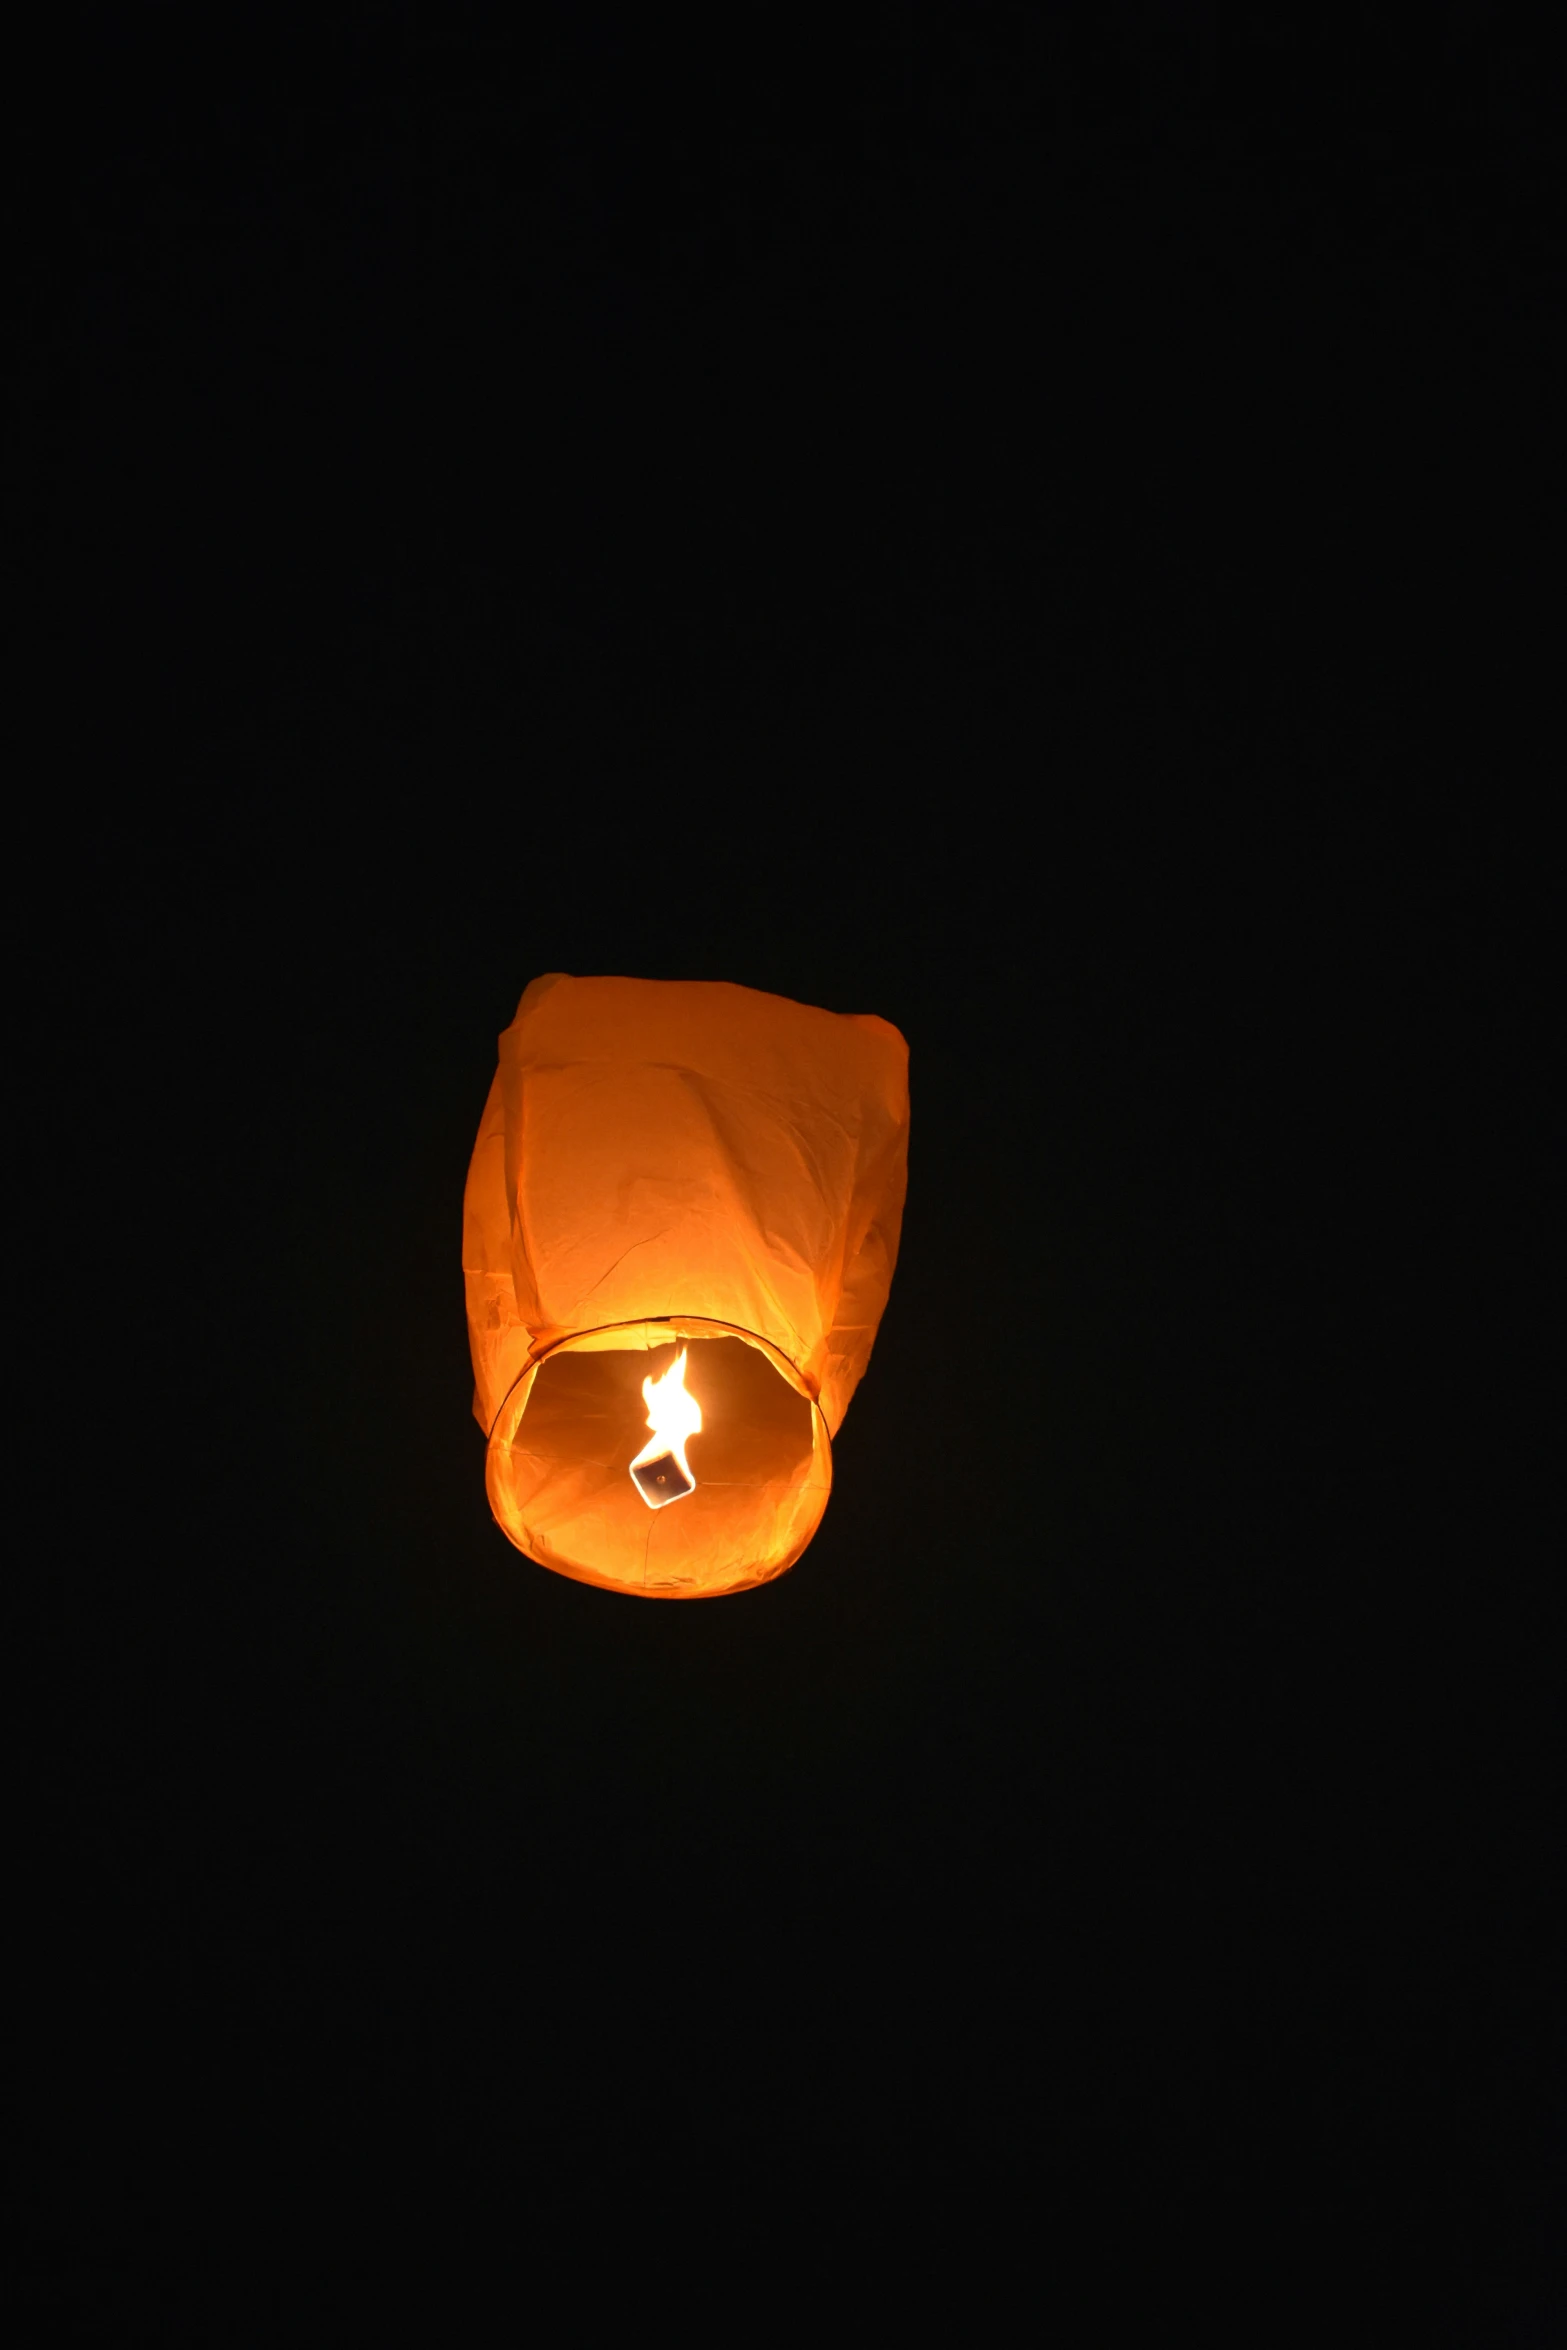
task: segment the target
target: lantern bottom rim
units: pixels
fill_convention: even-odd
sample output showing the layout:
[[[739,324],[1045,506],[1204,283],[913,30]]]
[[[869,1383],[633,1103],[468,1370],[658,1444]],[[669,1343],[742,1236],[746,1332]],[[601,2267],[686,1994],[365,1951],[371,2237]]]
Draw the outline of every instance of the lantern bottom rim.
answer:
[[[508,1540],[534,1562],[572,1579],[632,1596],[682,1599],[727,1596],[771,1582],[794,1565],[815,1534],[831,1490],[831,1436],[818,1398],[792,1359],[762,1334],[709,1317],[672,1312],[616,1323],[540,1334],[526,1367],[505,1396],[487,1438],[486,1480],[492,1511]],[[706,1437],[692,1438],[693,1490],[654,1512],[633,1483],[629,1462],[647,1443],[639,1357],[684,1344],[704,1403]]]

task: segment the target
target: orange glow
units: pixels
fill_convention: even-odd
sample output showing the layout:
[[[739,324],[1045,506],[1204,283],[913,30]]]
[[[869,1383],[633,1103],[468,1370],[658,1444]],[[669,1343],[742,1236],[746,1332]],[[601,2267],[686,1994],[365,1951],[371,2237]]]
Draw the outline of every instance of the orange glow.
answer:
[[[661,1378],[646,1377],[641,1385],[653,1436],[629,1465],[633,1481],[649,1508],[664,1507],[665,1501],[679,1499],[695,1487],[695,1478],[686,1456],[686,1440],[703,1429],[702,1408],[683,1383],[688,1350],[682,1349],[671,1367]],[[637,1470],[667,1455],[672,1457],[687,1483],[666,1496],[654,1497],[636,1477]]]
[[[636,1597],[706,1598],[757,1587],[789,1569],[809,1544],[832,1490],[832,1444],[870,1358],[896,1262],[905,1188],[909,1114],[906,1040],[875,1014],[840,1014],[726,982],[544,975],[532,980],[501,1043],[464,1193],[463,1261],[476,1416],[486,1435],[486,1488],[505,1538],[547,1570]],[[689,1362],[667,1384],[688,1415],[671,1428],[652,1409],[658,1378],[689,1343]],[[699,1491],[681,1460],[696,1430]]]

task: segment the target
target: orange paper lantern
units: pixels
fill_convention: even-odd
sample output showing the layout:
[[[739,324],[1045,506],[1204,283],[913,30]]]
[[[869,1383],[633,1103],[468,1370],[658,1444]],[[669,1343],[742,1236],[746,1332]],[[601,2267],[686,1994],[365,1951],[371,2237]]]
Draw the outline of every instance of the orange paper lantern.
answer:
[[[652,1597],[707,1597],[765,1582],[795,1563],[821,1521],[832,1479],[831,1443],[868,1361],[896,1258],[906,1177],[908,1049],[896,1028],[874,1015],[840,1016],[736,985],[548,975],[530,984],[506,1033],[469,1171],[464,1204],[464,1263],[477,1416],[488,1437],[487,1486],[495,1518],[530,1558],[573,1578]]]

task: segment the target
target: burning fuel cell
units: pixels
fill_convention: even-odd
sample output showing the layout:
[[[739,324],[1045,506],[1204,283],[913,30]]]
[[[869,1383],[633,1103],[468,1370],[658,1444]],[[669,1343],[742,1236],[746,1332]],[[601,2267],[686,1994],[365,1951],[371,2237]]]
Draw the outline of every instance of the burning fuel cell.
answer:
[[[695,1481],[676,1459],[673,1453],[664,1453],[657,1459],[632,1468],[631,1475],[644,1499],[652,1508],[660,1508],[694,1490]]]
[[[629,1465],[631,1478],[648,1507],[658,1509],[693,1492],[696,1482],[684,1452],[687,1440],[702,1429],[702,1408],[683,1384],[687,1352],[683,1348],[670,1369],[660,1379],[645,1378],[642,1387],[653,1437]]]

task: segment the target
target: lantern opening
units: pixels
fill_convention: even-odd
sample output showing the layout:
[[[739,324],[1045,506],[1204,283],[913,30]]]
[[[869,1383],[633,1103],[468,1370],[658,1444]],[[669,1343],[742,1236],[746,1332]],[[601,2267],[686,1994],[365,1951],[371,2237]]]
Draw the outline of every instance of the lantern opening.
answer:
[[[822,1414],[768,1343],[689,1316],[670,1322],[575,1334],[552,1348],[509,1394],[492,1434],[486,1469],[493,1508],[517,1546],[561,1574],[649,1596],[698,1597],[765,1582],[793,1561],[817,1527],[831,1484],[830,1443]],[[653,1406],[674,1401],[679,1364],[677,1423],[648,1438]],[[674,1442],[693,1438],[694,1468]]]
[[[658,1509],[695,1491],[696,1480],[686,1455],[686,1440],[702,1431],[702,1408],[684,1384],[687,1350],[683,1347],[672,1365],[660,1378],[645,1377],[641,1387],[653,1436],[630,1464],[630,1476],[648,1507]]]

